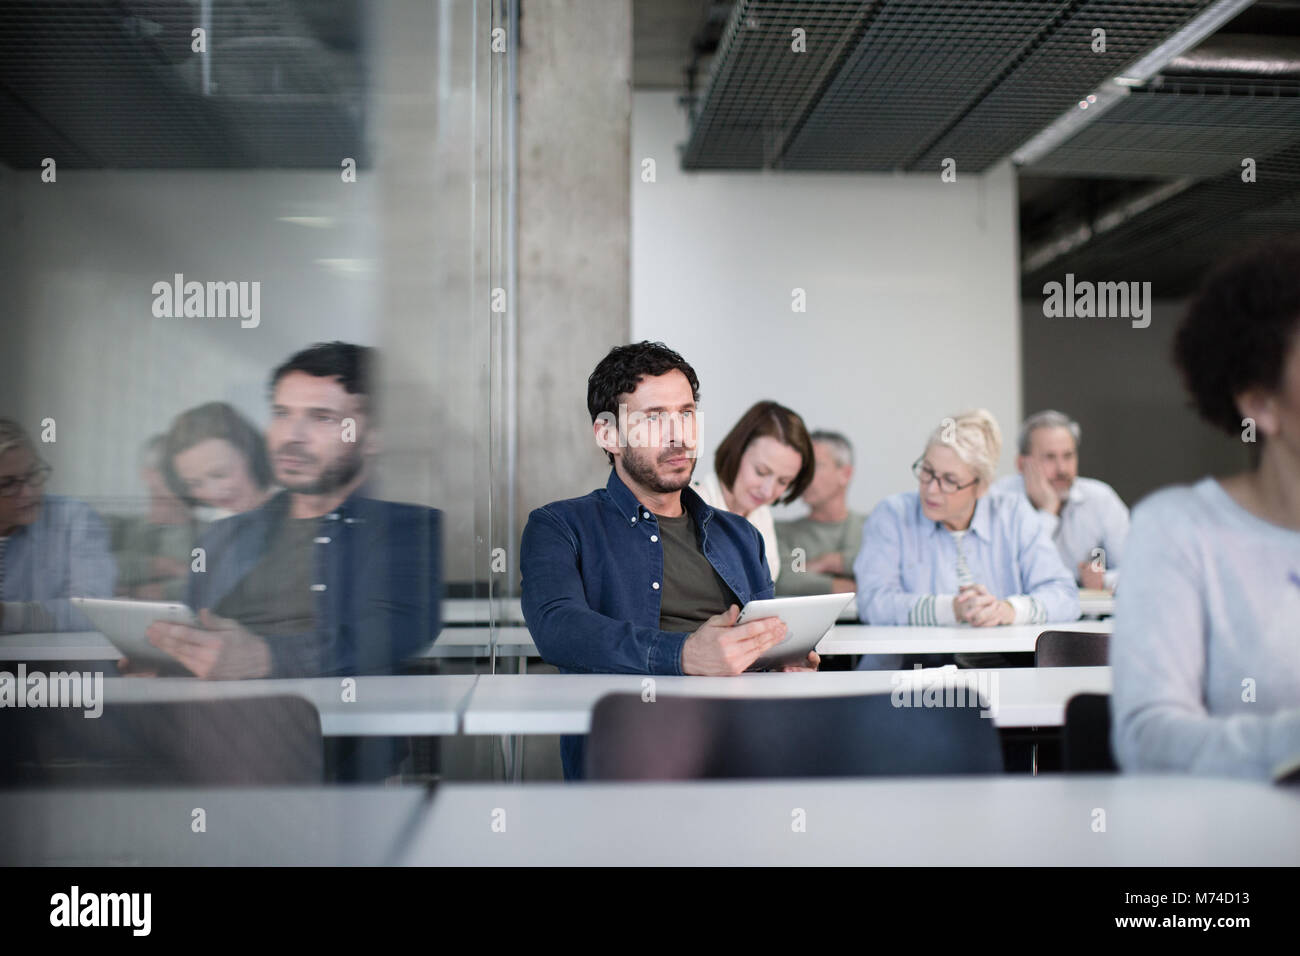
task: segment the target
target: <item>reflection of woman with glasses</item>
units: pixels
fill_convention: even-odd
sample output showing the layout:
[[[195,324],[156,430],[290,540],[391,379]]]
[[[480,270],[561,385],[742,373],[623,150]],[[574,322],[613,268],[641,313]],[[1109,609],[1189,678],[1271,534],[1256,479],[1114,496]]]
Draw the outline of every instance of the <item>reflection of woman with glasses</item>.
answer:
[[[890,496],[875,507],[864,527],[862,545],[854,565],[860,618],[874,625],[955,625],[989,626],[1075,620],[1079,615],[1077,588],[1031,505],[1023,497],[987,494],[1001,450],[1000,430],[994,417],[982,408],[943,421],[931,435],[921,458],[912,465],[919,490]]]
[[[42,493],[52,469],[39,459],[25,431],[13,420],[0,419],[0,632],[43,632],[94,629],[67,599],[72,596],[111,597],[115,575],[106,525],[85,502]]]

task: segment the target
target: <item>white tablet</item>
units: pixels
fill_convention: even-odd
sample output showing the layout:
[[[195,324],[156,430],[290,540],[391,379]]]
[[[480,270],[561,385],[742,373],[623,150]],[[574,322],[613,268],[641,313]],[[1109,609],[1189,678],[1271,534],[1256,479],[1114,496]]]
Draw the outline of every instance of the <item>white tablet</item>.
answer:
[[[146,635],[147,628],[156,620],[195,626],[198,621],[190,608],[180,603],[73,597],[69,601],[90,619],[96,627],[135,667],[162,666],[189,672],[175,658],[151,644]]]
[[[832,594],[749,601],[743,608],[737,620],[737,624],[769,617],[778,617],[787,625],[787,635],[785,639],[758,658],[748,670],[765,670],[787,664],[797,664],[805,662],[809,653],[834,625],[841,611],[855,599],[855,593],[836,593]]]

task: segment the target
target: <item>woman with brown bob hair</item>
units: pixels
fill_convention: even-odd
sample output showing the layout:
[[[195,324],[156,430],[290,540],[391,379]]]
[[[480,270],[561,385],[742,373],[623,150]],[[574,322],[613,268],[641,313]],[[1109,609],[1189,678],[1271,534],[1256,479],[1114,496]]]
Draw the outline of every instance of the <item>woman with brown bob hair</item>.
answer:
[[[775,503],[789,503],[799,498],[812,479],[815,466],[814,452],[808,431],[801,417],[792,410],[773,401],[760,401],[752,406],[733,427],[716,450],[713,473],[693,482],[692,487],[710,505],[745,517],[762,533],[769,569],[774,582],[778,577],[781,564],[771,507]]]
[[[172,423],[166,436],[162,460],[163,476],[174,494],[190,505],[214,509],[216,518],[248,511],[265,503],[274,491],[272,471],[262,433],[228,403],[210,402],[180,413]]]

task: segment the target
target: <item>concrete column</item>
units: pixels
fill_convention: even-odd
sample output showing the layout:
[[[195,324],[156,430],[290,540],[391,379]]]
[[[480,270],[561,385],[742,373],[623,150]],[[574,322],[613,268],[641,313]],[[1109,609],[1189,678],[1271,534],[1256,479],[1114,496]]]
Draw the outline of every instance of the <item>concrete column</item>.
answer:
[[[519,531],[530,510],[551,500],[584,494],[604,484],[608,471],[606,459],[594,444],[585,402],[586,380],[599,358],[630,335],[630,279],[629,275],[632,0],[523,0],[519,38],[518,213],[518,457],[517,508]]]
[[[443,508],[445,577],[449,581],[481,580],[486,574],[488,459],[488,233],[489,9],[487,1],[430,3],[425,0],[395,0],[374,6],[370,32],[375,70],[369,138],[377,165],[357,174],[374,178],[377,188],[380,374],[380,410],[383,433],[381,488],[384,497]]]

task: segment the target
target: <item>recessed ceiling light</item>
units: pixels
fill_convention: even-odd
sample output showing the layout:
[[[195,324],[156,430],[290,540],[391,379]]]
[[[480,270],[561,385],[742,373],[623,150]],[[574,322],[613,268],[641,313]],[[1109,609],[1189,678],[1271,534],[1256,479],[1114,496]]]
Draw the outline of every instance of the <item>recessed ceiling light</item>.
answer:
[[[286,216],[282,217],[277,217],[277,221],[289,223],[314,228],[329,228],[333,226],[334,220],[330,217],[298,216]]]

